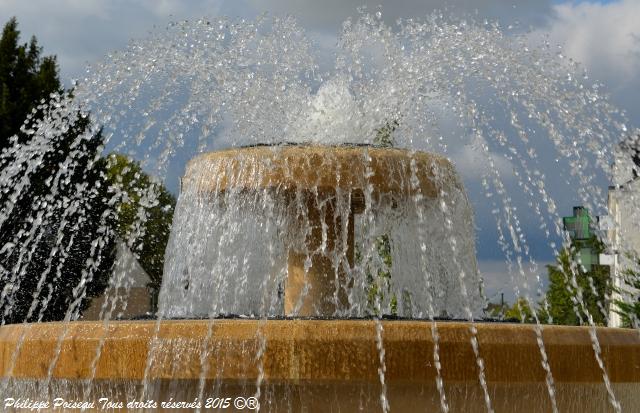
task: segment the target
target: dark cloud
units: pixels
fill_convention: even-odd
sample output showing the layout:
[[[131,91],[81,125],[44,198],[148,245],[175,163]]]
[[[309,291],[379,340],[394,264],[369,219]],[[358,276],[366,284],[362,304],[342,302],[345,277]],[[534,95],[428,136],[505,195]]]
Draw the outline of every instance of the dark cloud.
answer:
[[[46,51],[58,55],[64,77],[79,77],[85,65],[98,59],[112,51],[124,48],[130,39],[144,36],[156,26],[162,28],[171,20],[191,19],[221,15],[244,18],[253,18],[259,13],[266,12],[276,15],[290,14],[296,16],[304,27],[310,30],[312,37],[332,46],[332,41],[325,38],[336,36],[343,20],[356,15],[358,7],[365,6],[374,13],[381,4],[384,18],[388,23],[393,24],[397,18],[423,17],[435,10],[444,10],[451,15],[496,19],[511,23],[517,20],[525,26],[543,24],[552,13],[551,0],[533,2],[525,0],[366,0],[326,0],[322,1],[308,0],[194,0],[187,2],[168,0],[84,0],[39,1],[35,0],[3,0],[0,4],[0,16],[17,16],[24,35],[36,34],[41,41]]]
[[[399,18],[418,18],[426,16],[435,10],[445,11],[451,14],[466,17],[497,19],[511,23],[517,20],[524,25],[537,25],[543,23],[552,11],[552,1],[546,0],[535,1],[523,0],[420,0],[332,0],[319,1],[315,0],[247,0],[255,9],[278,13],[288,13],[300,18],[302,24],[315,30],[332,31],[336,30],[347,17],[356,15],[359,7],[365,6],[368,11],[375,12],[381,9],[386,22],[393,23]]]

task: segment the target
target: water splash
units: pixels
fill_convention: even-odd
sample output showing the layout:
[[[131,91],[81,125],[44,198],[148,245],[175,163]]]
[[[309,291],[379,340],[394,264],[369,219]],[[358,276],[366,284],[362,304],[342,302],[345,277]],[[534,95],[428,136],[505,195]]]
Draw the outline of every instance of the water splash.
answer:
[[[495,196],[500,240],[508,260],[515,256],[519,276],[523,276],[523,259],[536,267],[515,204],[521,193],[529,199],[551,250],[557,250],[554,237],[563,238],[557,222],[556,177],[546,170],[548,157],[558,159],[556,175],[574,188],[587,208],[606,204],[603,191],[589,184],[607,175],[613,156],[610,148],[629,133],[623,114],[609,104],[598,88],[588,84],[581,68],[545,44],[534,48],[525,36],[508,36],[495,24],[453,21],[438,14],[388,27],[377,16],[365,15],[346,21],[339,36],[334,69],[321,73],[311,40],[292,18],[260,18],[251,22],[215,19],[175,23],[92,66],[74,91],[74,98],[54,96],[38,108],[46,117],[29,119],[23,129],[29,139],[1,153],[1,160],[14,159],[0,173],[0,190],[5,196],[0,225],[9,220],[23,194],[36,184],[31,179],[55,147],[54,142],[81,118],[90,118],[93,126],[73,144],[89,140],[103,126],[104,153],[120,152],[140,161],[143,168],[174,189],[186,161],[207,150],[284,143],[334,145],[390,144],[410,151],[431,151],[449,156],[464,171],[464,147],[491,164],[485,195]],[[333,217],[320,228],[322,244],[299,251],[302,274],[309,274],[315,254],[326,255],[332,275],[352,280],[354,288],[345,292],[349,305],[332,316],[380,316],[387,314],[431,319],[436,343],[436,317],[461,315],[473,323],[482,301],[475,263],[471,215],[465,212],[465,194],[458,191],[444,206],[417,196],[398,207],[393,200],[373,200],[365,181],[363,193],[336,193],[334,207],[316,193],[311,205],[307,195],[296,192],[287,210],[277,200],[280,189],[257,191],[230,190],[219,196],[204,196],[188,185],[183,186],[167,256],[159,317],[214,317],[223,313],[266,317],[284,314],[282,284],[286,270],[287,245],[303,245],[312,228],[308,205]],[[10,268],[0,267],[0,306],[7,317],[19,296],[21,277],[28,271],[56,211],[61,211],[58,237],[45,256],[45,269],[28,308],[29,320],[39,311],[38,322],[51,301],[48,275],[54,285],[62,280],[64,264],[82,228],[77,223],[92,219],[86,202],[96,191],[80,185],[73,199],[61,199],[80,155],[72,150],[48,184],[50,192],[27,212],[24,227],[0,247],[3,262],[12,262]],[[109,225],[124,191],[115,186],[104,200],[108,207],[91,242],[91,254],[63,318],[67,323],[79,318],[87,290],[114,235]],[[329,248],[327,233],[353,225],[361,255],[360,262],[346,260],[347,242]],[[608,381],[594,329],[593,346],[614,409],[620,408]],[[146,230],[148,217],[141,206],[127,245]],[[517,176],[517,188],[507,188],[500,180],[498,161]],[[546,362],[541,330],[537,331],[550,397],[554,398],[552,373]],[[384,350],[380,323],[377,330],[382,384],[384,390]],[[484,380],[479,347],[473,340],[488,410],[492,407]],[[592,318],[578,295],[575,312],[592,326]],[[354,197],[366,199],[362,217],[350,212]],[[441,375],[437,382],[443,411],[449,411]],[[126,280],[115,273],[109,283],[118,291]],[[261,166],[247,158],[240,169],[248,171]],[[152,354],[161,354],[163,340],[151,342]],[[378,253],[381,238],[390,259],[391,265]],[[152,190],[145,198],[145,206],[158,203]],[[391,273],[391,281],[379,280],[374,275]],[[300,313],[303,303],[293,306],[292,316]],[[108,310],[102,313],[106,324],[113,315]],[[298,231],[282,231],[293,226],[294,216]],[[301,300],[309,293],[305,280]],[[437,344],[433,361],[439,365]],[[68,227],[71,237],[59,236]],[[222,162],[207,168],[226,168]],[[383,390],[380,402],[388,408]],[[127,288],[120,299],[127,303]],[[336,291],[335,308],[341,299]]]

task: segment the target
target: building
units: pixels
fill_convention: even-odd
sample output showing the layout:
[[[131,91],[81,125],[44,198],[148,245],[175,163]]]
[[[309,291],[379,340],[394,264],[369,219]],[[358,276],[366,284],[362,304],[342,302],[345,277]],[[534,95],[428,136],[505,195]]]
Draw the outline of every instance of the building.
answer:
[[[136,258],[123,242],[118,242],[116,260],[111,280],[120,285],[117,289],[109,288],[104,293],[92,300],[90,306],[83,312],[82,320],[99,320],[104,318],[103,307],[110,312],[110,319],[124,318],[129,319],[145,315],[151,311],[151,294],[147,284],[152,280],[140,265]],[[103,304],[108,300],[106,308]]]
[[[640,255],[640,137],[635,137],[622,142],[616,150],[613,172],[613,185],[609,188],[608,199],[608,206],[611,224],[608,230],[608,245],[612,259],[611,270],[614,288],[612,303],[616,300],[638,300],[639,296],[637,291],[632,290],[624,281],[624,274],[627,269],[638,270],[637,260],[632,257]],[[610,309],[610,326],[617,327],[622,326],[622,319],[614,310],[614,303]],[[619,294],[620,290],[627,291],[627,294]]]
[[[573,216],[563,217],[563,222],[564,228],[569,234],[573,245],[577,248],[580,264],[584,267],[585,271],[590,271],[592,266],[599,264],[599,255],[591,249],[590,242],[594,235],[592,219],[587,208],[580,206],[573,207]]]

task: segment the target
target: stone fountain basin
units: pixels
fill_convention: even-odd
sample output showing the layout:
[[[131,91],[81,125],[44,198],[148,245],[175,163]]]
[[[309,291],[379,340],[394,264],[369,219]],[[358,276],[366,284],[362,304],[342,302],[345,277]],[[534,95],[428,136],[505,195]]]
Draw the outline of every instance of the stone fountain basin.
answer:
[[[412,196],[419,192],[426,197],[436,197],[440,189],[456,183],[454,167],[447,159],[436,154],[402,149],[354,146],[337,146],[294,145],[290,146],[261,146],[230,149],[201,154],[188,163],[182,184],[194,188],[201,192],[219,192],[231,189],[259,190],[269,188],[308,190],[316,193],[324,191],[363,191],[367,185],[371,187],[373,198],[380,194],[393,194],[403,196]],[[417,182],[412,184],[410,179],[413,174]]]
[[[140,390],[151,351],[152,362],[146,373],[152,396],[191,400],[198,395],[199,378],[206,378],[205,395],[253,395],[257,379],[262,371],[261,403],[265,411],[327,411],[330,405],[345,411],[354,411],[364,406],[365,411],[380,411],[379,354],[376,343],[376,323],[371,320],[217,320],[84,322],[8,325],[0,328],[0,373],[9,392],[24,392],[38,387],[33,385],[46,378],[59,343],[61,350],[50,379],[61,397],[79,397],[81,386],[88,378],[96,389],[107,389],[113,397],[127,397]],[[499,412],[550,411],[551,407],[534,326],[502,323],[476,323],[480,352],[484,362],[487,382],[495,410]],[[437,389],[431,321],[382,321],[387,393],[392,411],[439,410],[440,401]],[[592,412],[611,411],[601,370],[596,361],[589,327],[544,326],[542,334],[554,381],[560,411]],[[485,411],[476,362],[471,343],[471,324],[462,322],[438,322],[437,331],[445,392],[452,411]],[[640,407],[640,334],[635,330],[596,328],[596,333],[612,388],[625,411],[638,411]],[[101,340],[104,347],[92,373],[91,367]],[[265,344],[263,357],[257,357],[261,343]],[[16,346],[21,337],[22,345],[14,360]]]
[[[461,298],[458,279],[450,277],[443,289],[449,291],[447,303],[436,303],[433,313],[460,315],[463,301],[476,311],[481,307],[480,288],[475,253],[472,212],[461,180],[451,162],[438,154],[404,149],[366,146],[275,145],[237,148],[199,154],[186,165],[166,259],[165,274],[159,307],[170,311],[168,317],[193,318],[209,313],[211,291],[183,289],[185,273],[197,281],[210,278],[213,271],[187,268],[185,257],[212,265],[218,255],[239,257],[269,256],[261,266],[272,268],[275,257],[268,250],[265,237],[237,243],[237,250],[229,251],[216,247],[233,243],[239,237],[219,235],[208,229],[214,225],[222,231],[236,228],[219,224],[241,219],[230,215],[227,211],[237,211],[275,223],[282,243],[274,242],[283,252],[286,280],[282,283],[284,308],[269,314],[297,317],[332,317],[352,314],[354,306],[366,307],[364,294],[358,294],[348,301],[353,288],[352,269],[356,267],[356,250],[371,251],[375,230],[391,232],[390,227],[406,228],[406,238],[394,237],[389,241],[417,262],[422,256],[433,272],[459,274],[464,270],[469,298]],[[407,280],[421,278],[419,265],[403,258],[408,271],[398,271],[397,288],[414,289]],[[456,237],[458,252],[455,262],[445,257],[431,257],[437,243],[446,245],[448,237]],[[237,314],[261,314],[257,298],[245,293],[248,298],[244,307],[234,307],[236,303],[225,303],[225,310]],[[264,291],[258,276],[225,272],[228,289],[239,289],[232,283],[243,277],[257,280],[249,290]],[[427,302],[424,291],[417,288],[411,302]],[[272,282],[278,282],[279,268],[271,273]],[[450,229],[445,226],[449,215],[455,218]],[[423,251],[419,247],[420,231],[423,235]]]

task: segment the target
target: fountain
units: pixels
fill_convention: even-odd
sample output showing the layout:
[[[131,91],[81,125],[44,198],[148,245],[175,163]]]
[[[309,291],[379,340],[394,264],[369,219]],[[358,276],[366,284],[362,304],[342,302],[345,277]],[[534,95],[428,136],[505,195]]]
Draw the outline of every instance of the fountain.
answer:
[[[447,159],[431,154],[386,148],[344,146],[338,147],[292,145],[288,146],[265,146],[213,152],[198,156],[188,164],[168,250],[167,271],[160,307],[168,310],[164,317],[177,318],[231,314],[260,314],[311,317],[362,317],[377,312],[389,313],[392,299],[395,315],[424,317],[429,294],[416,285],[422,275],[416,268],[420,254],[397,250],[400,244],[420,241],[410,227],[417,224],[418,214],[430,222],[423,227],[430,237],[428,258],[432,273],[439,273],[440,287],[450,293],[431,304],[439,315],[460,316],[465,303],[477,313],[481,310],[480,285],[476,269],[472,214],[461,183]],[[463,252],[457,268],[436,253],[434,246],[446,240],[445,216],[438,210],[438,202],[446,202],[456,216],[454,229]],[[245,254],[245,265],[231,265],[218,256],[233,257],[233,251],[250,241],[241,236],[245,233],[255,240],[255,253]],[[379,251],[384,239],[388,244],[388,259],[395,262],[393,284],[374,276],[385,270]],[[464,284],[472,298],[463,297],[457,288],[456,270],[469,274]],[[268,308],[262,308],[261,283],[278,286],[266,288],[271,294]],[[252,225],[231,232],[225,225]],[[233,211],[233,221],[219,222],[220,217],[228,218],[229,210]],[[375,278],[386,285],[368,285]],[[210,277],[221,271],[225,280]],[[227,267],[223,270],[212,266],[221,262]],[[269,262],[273,255],[281,257],[274,262]],[[374,298],[380,298],[378,311]],[[264,238],[254,231],[265,231]],[[265,268],[271,275],[264,278]],[[240,239],[232,239],[238,231]],[[218,293],[220,300],[211,300]],[[274,255],[268,248],[279,251]]]
[[[81,321],[75,299],[62,322],[12,324],[0,326],[0,392],[5,410],[33,409],[48,401],[65,409],[157,409],[295,411],[532,411],[634,411],[640,407],[640,336],[636,330],[597,327],[578,296],[574,304],[585,326],[574,327],[527,324],[480,322],[485,299],[477,263],[473,212],[461,178],[447,156],[447,143],[422,137],[439,133],[432,126],[439,104],[467,121],[464,127],[489,168],[482,183],[489,199],[492,187],[499,195],[504,215],[496,214],[502,252],[524,278],[523,260],[533,260],[485,135],[511,154],[526,178],[519,181],[528,196],[539,195],[550,215],[558,215],[536,165],[536,149],[528,140],[537,121],[554,146],[576,168],[607,165],[606,149],[583,154],[564,135],[576,131],[593,146],[616,138],[623,126],[597,92],[583,90],[566,77],[577,71],[508,44],[499,29],[443,22],[435,16],[425,22],[407,22],[396,35],[375,16],[364,15],[359,22],[345,24],[336,76],[314,77],[307,46],[294,22],[288,19],[253,24],[203,21],[175,26],[174,33],[137,44],[89,76],[72,101],[53,102],[51,119],[33,134],[45,136],[87,105],[100,125],[123,121],[128,110],[141,110],[144,126],[132,124],[117,129],[126,137],[108,150],[130,152],[156,131],[159,138],[149,144],[144,159],[157,155],[157,170],[165,173],[176,150],[194,143],[183,178],[167,250],[158,310],[153,319],[113,320],[105,300],[101,321]],[[483,81],[500,92],[486,105],[501,105],[520,143],[511,142],[477,102]],[[234,143],[226,148],[209,148],[206,140],[219,131]],[[0,176],[0,184],[6,191],[20,175],[11,169]],[[43,145],[18,148],[28,166]],[[189,141],[184,135],[202,121],[202,135]],[[536,200],[534,209],[549,238],[549,227]],[[187,101],[178,112],[169,107],[184,95]],[[522,87],[534,79],[540,87],[526,93]],[[115,274],[110,282],[116,293],[123,280]],[[495,69],[506,62],[517,66],[511,72]],[[144,87],[161,84],[158,96]],[[599,202],[600,198],[581,192],[586,201]],[[168,116],[159,128],[153,116]],[[304,85],[304,75],[321,85]],[[143,213],[136,230],[145,231]],[[91,274],[95,261],[90,261],[85,272]],[[540,69],[530,61],[545,62]]]
[[[360,290],[357,259],[356,215],[376,212],[375,205],[392,211],[418,198],[424,204],[417,207],[425,215],[434,201],[455,204],[455,223],[469,232],[471,216],[461,182],[448,160],[428,153],[369,147],[293,146],[253,147],[202,154],[188,164],[174,227],[173,239],[194,233],[194,227],[202,226],[196,204],[214,210],[231,201],[233,209],[258,206],[265,197],[284,210],[276,238],[295,243],[282,245],[283,257],[268,277],[245,277],[245,282],[283,283],[282,287],[257,289],[276,293],[269,298],[269,317],[281,315],[286,319],[236,319],[178,320],[174,318],[212,317],[226,307],[226,312],[264,314],[264,297],[210,300],[221,288],[225,294],[236,291],[241,278],[230,269],[222,274],[230,283],[211,289],[194,283],[201,275],[170,277],[163,288],[167,321],[78,322],[3,326],[0,337],[3,357],[0,371],[16,379],[13,390],[37,400],[44,385],[49,393],[70,400],[92,400],[99,406],[97,395],[114,400],[136,400],[140,392],[152,401],[168,394],[177,400],[206,404],[207,394],[252,394],[258,380],[259,400],[263,411],[325,411],[329,405],[349,410],[376,410],[388,403],[396,411],[409,411],[418,406],[436,410],[443,405],[454,411],[484,411],[487,394],[496,412],[526,410],[533,401],[546,411],[554,405],[561,411],[584,409],[607,410],[607,389],[602,380],[602,370],[594,358],[589,327],[544,327],[542,334],[547,364],[554,373],[554,399],[548,395],[548,373],[541,362],[535,326],[409,319],[404,320],[350,319],[367,315],[353,310],[367,307],[367,297],[356,297],[351,290]],[[640,360],[640,338],[635,331],[598,328],[596,333],[611,389],[624,407],[639,405],[640,374],[635,364]],[[435,240],[445,221],[442,217],[428,228]],[[475,254],[467,254],[470,262],[457,264],[463,271],[475,268]],[[197,244],[210,241],[200,238],[182,244],[194,253]],[[376,297],[374,310],[382,311],[383,297]],[[447,383],[446,399],[437,382]],[[17,358],[10,357],[20,342],[21,349]],[[414,296],[412,302],[428,301],[428,297]],[[101,346],[101,358],[95,361],[97,347]],[[474,341],[481,351],[477,354],[471,345]],[[459,239],[472,239],[472,231]],[[58,360],[50,372],[50,359]],[[307,233],[296,233],[301,227],[309,229]],[[203,250],[204,257],[216,252]],[[471,302],[472,296],[457,298]],[[172,256],[167,265],[176,265]],[[473,249],[473,243],[460,243]]]

